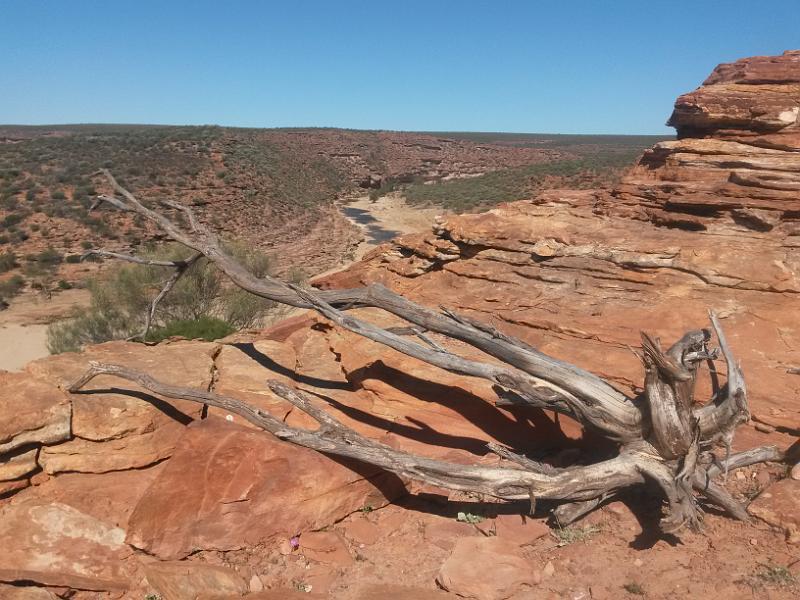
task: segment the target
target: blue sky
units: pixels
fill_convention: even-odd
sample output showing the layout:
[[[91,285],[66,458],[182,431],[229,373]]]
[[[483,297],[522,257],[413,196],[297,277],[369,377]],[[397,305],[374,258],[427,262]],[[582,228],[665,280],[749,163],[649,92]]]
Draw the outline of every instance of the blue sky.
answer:
[[[800,7],[797,0],[635,1],[484,2],[427,0],[294,2],[102,0],[0,0],[0,123],[36,124],[90,122],[197,124],[244,126],[332,126],[371,129],[505,131],[563,133],[661,133],[672,131],[663,126],[676,96],[698,86],[716,64],[755,54],[774,54],[800,46]]]

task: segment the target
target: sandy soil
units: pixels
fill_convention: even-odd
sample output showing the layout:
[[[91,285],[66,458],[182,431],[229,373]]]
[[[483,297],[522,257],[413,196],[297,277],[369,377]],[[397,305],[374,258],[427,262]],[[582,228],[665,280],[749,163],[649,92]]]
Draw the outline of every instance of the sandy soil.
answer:
[[[49,355],[46,345],[46,333],[48,324],[65,317],[76,307],[85,306],[89,300],[89,293],[85,290],[73,289],[57,293],[49,300],[40,294],[24,293],[12,301],[11,306],[0,313],[0,370],[16,371],[21,369],[29,361]]]
[[[354,255],[354,261],[360,260],[363,255],[374,247],[401,234],[429,231],[436,218],[447,213],[442,208],[430,208],[410,207],[399,193],[391,193],[373,202],[367,196],[361,197],[343,207],[343,211],[347,217],[364,231],[364,239],[357,248]]]

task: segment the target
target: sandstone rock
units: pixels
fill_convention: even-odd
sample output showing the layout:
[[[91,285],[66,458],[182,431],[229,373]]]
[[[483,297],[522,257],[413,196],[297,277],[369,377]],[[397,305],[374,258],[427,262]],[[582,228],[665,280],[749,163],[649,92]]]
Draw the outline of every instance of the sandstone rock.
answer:
[[[19,502],[0,508],[0,547],[4,548],[0,556],[0,582],[35,582],[39,584],[83,590],[106,591],[121,591],[129,588],[134,567],[125,562],[132,554],[130,548],[124,544],[124,531],[64,504],[36,501],[32,502]]]
[[[688,329],[707,326],[707,309],[712,306],[723,315],[727,335],[741,361],[749,384],[752,413],[773,416],[777,431],[748,438],[746,442],[792,444],[783,427],[800,422],[800,378],[785,373],[783,366],[797,363],[792,348],[800,347],[800,321],[787,317],[800,286],[800,234],[800,197],[795,193],[730,182],[739,160],[748,163],[747,170],[774,174],[793,167],[798,153],[734,139],[684,138],[655,147],[611,194],[584,194],[551,192],[539,199],[501,205],[485,213],[446,218],[433,233],[400,238],[349,269],[317,282],[323,288],[379,282],[428,306],[441,305],[485,321],[547,353],[608,378],[631,396],[642,382],[640,363],[626,348],[639,345],[638,331],[656,329],[663,340],[676,340]],[[374,412],[389,415],[403,437],[423,437],[429,444],[453,446],[471,439],[477,449],[479,441],[506,436],[505,443],[521,449],[539,439],[551,447],[564,444],[581,433],[570,420],[527,410],[509,426],[475,401],[453,403],[461,418],[445,419],[446,407],[424,406],[418,399],[447,397],[468,384],[386,351],[366,351],[368,344],[330,334],[348,377],[373,394]],[[436,262],[427,272],[409,277],[402,266],[418,254]],[[458,256],[439,260],[431,250],[442,239],[457,245]],[[408,428],[399,408],[430,429]],[[474,386],[469,393],[491,403],[491,391]],[[712,393],[705,379],[698,390],[698,398],[707,398]],[[447,385],[434,391],[424,385],[428,380]],[[458,439],[435,434],[455,431]],[[469,354],[469,348],[458,346],[457,351]],[[743,441],[752,430],[738,434]]]
[[[183,426],[177,424],[163,426],[158,432],[127,436],[123,438],[97,442],[77,438],[65,443],[42,449],[39,459],[42,467],[47,474],[66,472],[101,473],[146,467],[164,459],[171,455],[176,441],[183,431]]]
[[[452,596],[440,590],[412,587],[401,585],[384,584],[382,585],[368,585],[358,588],[354,596],[359,600],[431,600],[452,598]]]
[[[312,590],[311,592],[303,592],[290,588],[276,588],[255,593],[251,593],[246,596],[247,600],[327,600],[328,596],[316,593]],[[234,596],[224,600],[233,600],[240,596]]]
[[[426,543],[434,545],[446,551],[451,551],[459,539],[467,537],[477,537],[482,535],[470,524],[449,519],[442,519],[425,525],[424,538]]]
[[[263,584],[261,580],[257,575],[253,574],[250,579],[248,583],[248,587],[251,592],[259,592],[263,590]]]
[[[0,584],[0,597],[4,600],[58,600],[57,596],[44,588],[31,586],[13,586]]]
[[[68,473],[53,477],[19,495],[16,499],[21,502],[52,502],[66,505],[109,525],[127,530],[128,520],[139,500],[146,490],[165,466],[163,463],[149,468],[112,472],[102,474]]]
[[[319,563],[312,563],[305,572],[304,581],[306,592],[314,592],[322,595],[329,596],[331,591],[335,584],[341,568],[332,565]]]
[[[137,506],[129,522],[128,542],[163,559],[181,558],[198,549],[231,550],[288,538],[299,532],[323,527],[367,504],[379,506],[386,501],[384,494],[392,495],[398,493],[397,485],[375,470],[356,466],[356,471],[315,452],[276,440],[268,434],[211,417],[188,427],[174,454]]]
[[[519,515],[499,515],[495,521],[495,529],[497,537],[504,541],[520,546],[529,545],[534,543],[540,538],[549,535],[550,529],[548,525],[542,519],[532,519],[524,518]]]
[[[215,385],[215,392],[234,397],[268,412],[283,420],[292,409],[290,404],[274,395],[267,386],[267,379],[276,379],[288,383],[293,382],[297,360],[293,347],[288,344],[272,340],[257,340],[250,343],[223,345],[215,361],[217,372],[217,381]],[[250,427],[255,427],[239,416],[211,406],[208,413],[226,418],[231,417],[233,422]]]
[[[643,156],[639,167],[626,177],[607,206],[609,212],[631,212],[643,219],[670,226],[701,230],[723,226],[755,231],[769,231],[782,226],[785,235],[797,221],[796,210],[800,185],[797,166],[800,139],[800,53],[791,50],[780,56],[748,58],[718,67],[699,89],[678,98],[669,123],[677,129],[679,140],[659,144]]]
[[[248,587],[244,580],[233,570],[224,567],[189,561],[159,562],[155,561],[144,565],[144,569],[149,586],[158,593],[166,600],[191,600],[233,597],[241,597],[248,591]]]
[[[504,541],[497,537],[465,538],[458,540],[451,555],[444,563],[437,577],[437,582],[446,590],[467,598],[474,598],[478,600],[501,600],[510,597],[527,586],[535,585],[532,567]]]
[[[37,458],[38,452],[38,448],[33,448],[27,451],[10,455],[0,456],[0,481],[4,482],[17,479],[29,474],[38,468]]]
[[[16,479],[18,480],[4,481],[0,481],[0,496],[4,496],[23,489],[30,485],[30,479]]]
[[[76,438],[61,445],[46,447],[40,455],[40,462],[45,471],[51,474],[67,471],[96,473],[143,467],[162,460],[170,455],[186,424],[199,417],[203,407],[196,403],[157,398],[129,383],[107,376],[94,379],[82,394],[71,395],[73,408],[72,429]],[[67,353],[36,361],[26,368],[40,378],[67,386],[85,370],[90,360],[122,364],[146,372],[167,383],[200,389],[208,389],[213,364],[212,355],[218,348],[217,344],[181,342],[150,347],[134,343],[111,342],[91,347],[84,353]]]
[[[0,371],[0,454],[5,453],[28,444],[52,444],[69,439],[71,411],[69,400],[65,394],[53,385],[24,373],[12,373]]]
[[[786,533],[788,541],[795,544],[800,543],[800,482],[787,478],[771,485],[758,496],[748,507],[748,512],[773,526],[781,529]]]
[[[364,518],[356,518],[351,521],[344,524],[344,528],[345,536],[352,540],[355,544],[362,544],[366,546],[374,544],[381,537],[381,531],[374,523]]]
[[[300,538],[300,550],[306,558],[310,560],[333,566],[343,567],[352,564],[353,560],[344,542],[337,532],[329,531],[314,532],[304,533]]]

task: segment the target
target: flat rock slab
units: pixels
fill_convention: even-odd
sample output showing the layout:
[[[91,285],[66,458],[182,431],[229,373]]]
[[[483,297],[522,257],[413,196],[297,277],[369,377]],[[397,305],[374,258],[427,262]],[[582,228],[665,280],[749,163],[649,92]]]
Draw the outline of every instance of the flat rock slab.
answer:
[[[304,534],[300,538],[300,550],[307,559],[328,565],[335,566],[344,567],[352,564],[353,560],[342,538],[338,533],[329,531],[321,531],[317,532],[311,532]]]
[[[367,585],[358,589],[353,598],[360,600],[432,600],[453,598],[452,595],[440,590],[389,584],[383,585]]]
[[[217,550],[232,550],[290,537],[297,533],[321,528],[366,505],[380,506],[402,489],[395,478],[390,478],[376,469],[354,464],[351,468],[313,451],[277,440],[267,433],[231,423],[215,416],[188,426],[167,465],[141,499],[129,521],[128,542],[162,559],[180,559],[198,549]]]
[[[460,538],[456,543],[451,556],[444,562],[436,581],[446,590],[467,598],[479,600],[503,600],[511,597],[525,587],[530,587],[537,583],[532,566],[514,549],[505,541],[496,537]]]
[[[249,590],[246,581],[230,568],[189,561],[148,562],[144,567],[148,585],[166,600],[197,600],[202,597],[209,598],[241,597]]]
[[[53,444],[69,439],[70,435],[71,404],[67,395],[53,385],[24,373],[13,373],[0,371],[0,455],[29,444]]]
[[[99,376],[85,387],[83,393],[70,395],[72,406],[72,434],[76,437],[60,445],[45,447],[38,458],[43,469],[50,474],[65,472],[101,473],[148,466],[169,456],[187,424],[200,417],[203,406],[188,401],[168,400],[153,395],[132,383],[109,376]],[[67,386],[85,371],[90,361],[118,364],[147,373],[165,383],[207,391],[212,376],[213,356],[219,345],[209,343],[181,342],[151,346],[122,342],[110,342],[91,347],[84,353],[66,353],[34,362],[26,368],[31,374],[58,385]]]
[[[770,486],[757,497],[748,507],[748,512],[773,526],[781,529],[785,532],[790,543],[800,544],[800,481],[788,478],[777,482]]]
[[[17,503],[3,507],[0,513],[0,578],[2,582],[34,582],[44,585],[96,591],[123,591],[130,587],[132,565],[123,563],[133,552],[124,542],[125,531],[64,504],[36,501]]]
[[[38,468],[37,458],[38,452],[38,448],[32,448],[29,450],[7,455],[0,457],[0,482],[5,482],[21,478],[29,474]]]
[[[0,597],[4,600],[58,600],[57,596],[51,592],[41,587],[29,586],[22,587],[0,584]]]

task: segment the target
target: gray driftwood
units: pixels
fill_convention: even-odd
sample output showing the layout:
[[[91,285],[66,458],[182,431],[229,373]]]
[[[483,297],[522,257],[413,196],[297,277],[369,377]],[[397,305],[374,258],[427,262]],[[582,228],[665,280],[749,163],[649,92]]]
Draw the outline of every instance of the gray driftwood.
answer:
[[[776,447],[762,447],[731,455],[730,448],[736,428],[750,418],[744,376],[725,337],[718,316],[710,312],[711,330],[692,330],[667,349],[650,334],[642,333],[642,361],[645,369],[644,394],[630,398],[596,375],[542,353],[523,341],[504,334],[494,328],[443,308],[436,310],[415,303],[379,284],[353,289],[327,291],[298,287],[270,277],[256,278],[225,251],[216,236],[199,221],[190,209],[173,202],[163,202],[182,218],[172,218],[141,203],[107,171],[102,171],[114,192],[97,198],[120,209],[143,216],[174,240],[195,251],[189,260],[161,265],[175,269],[145,317],[144,336],[156,306],[195,259],[204,255],[243,290],[282,304],[312,309],[342,328],[447,371],[492,381],[504,401],[562,413],[617,444],[617,456],[594,464],[559,468],[537,462],[494,443],[488,448],[503,459],[499,466],[463,466],[402,452],[362,436],[332,417],[303,393],[271,380],[269,389],[318,421],[316,430],[294,428],[256,408],[235,399],[208,392],[171,386],[120,365],[94,364],[69,389],[75,393],[101,373],[127,379],[159,395],[219,407],[239,415],[278,438],[328,454],[339,455],[375,465],[400,476],[451,489],[473,492],[506,500],[530,499],[532,509],[538,498],[562,502],[555,512],[562,525],[581,517],[624,488],[650,482],[662,490],[667,506],[661,526],[666,533],[698,528],[703,517],[698,495],[739,519],[748,519],[745,509],[719,481],[731,469],[784,458]],[[700,367],[717,359],[720,352],[727,368],[727,381],[701,406],[693,395]],[[425,335],[431,331],[466,343],[499,360],[499,364],[472,360],[448,351]],[[410,327],[384,329],[346,312],[356,307],[376,307],[410,322]],[[136,257],[100,251],[105,256],[141,263]],[[710,348],[713,333],[719,349]],[[715,448],[725,449],[721,457],[714,455]]]

